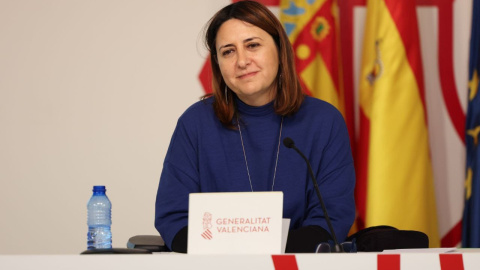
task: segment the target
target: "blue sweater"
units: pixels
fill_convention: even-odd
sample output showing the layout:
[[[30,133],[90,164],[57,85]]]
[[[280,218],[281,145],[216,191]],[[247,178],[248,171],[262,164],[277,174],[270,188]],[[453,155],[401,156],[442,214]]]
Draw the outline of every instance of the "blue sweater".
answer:
[[[170,248],[174,237],[180,229],[188,225],[188,194],[194,192],[232,192],[251,191],[239,131],[225,128],[215,115],[212,104],[213,97],[193,104],[179,119],[164,162],[156,199],[155,226],[165,241],[166,245]],[[353,222],[355,214],[354,193],[355,177],[348,133],[342,116],[331,104],[307,96],[299,111],[292,116],[284,117],[282,136],[281,140],[289,136],[309,160],[317,179],[322,196],[339,241],[344,241]],[[254,191],[271,191],[274,174],[281,119],[274,111],[273,102],[260,107],[252,107],[236,99],[240,118],[242,135],[252,184]],[[276,176],[273,190],[284,192],[284,208],[283,217],[291,219],[290,230],[311,225],[320,226],[329,231],[305,162],[293,149],[286,148],[282,143],[280,148]]]

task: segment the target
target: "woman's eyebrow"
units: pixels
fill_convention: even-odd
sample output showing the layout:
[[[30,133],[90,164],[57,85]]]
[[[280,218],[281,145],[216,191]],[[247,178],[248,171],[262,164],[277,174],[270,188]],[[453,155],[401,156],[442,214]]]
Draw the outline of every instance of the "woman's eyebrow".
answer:
[[[243,40],[243,43],[246,43],[256,39],[258,39],[263,40],[259,37],[253,36],[255,37],[246,38],[248,39]],[[230,43],[230,44],[223,45],[218,48],[218,50],[222,50],[220,49],[228,47],[233,47],[234,45]]]

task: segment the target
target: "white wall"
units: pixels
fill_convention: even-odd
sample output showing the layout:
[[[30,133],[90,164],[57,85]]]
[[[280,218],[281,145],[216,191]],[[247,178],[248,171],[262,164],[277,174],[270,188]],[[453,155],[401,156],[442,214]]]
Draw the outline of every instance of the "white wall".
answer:
[[[154,203],[164,156],[177,119],[183,111],[203,94],[198,75],[206,55],[201,38],[203,27],[216,10],[228,3],[228,0],[200,1],[143,0],[129,1],[107,0],[0,0],[0,254],[26,254],[79,253],[86,249],[86,206],[93,185],[107,185],[107,193],[113,205],[113,246],[124,247],[129,237],[136,234],[157,234],[154,225]]]

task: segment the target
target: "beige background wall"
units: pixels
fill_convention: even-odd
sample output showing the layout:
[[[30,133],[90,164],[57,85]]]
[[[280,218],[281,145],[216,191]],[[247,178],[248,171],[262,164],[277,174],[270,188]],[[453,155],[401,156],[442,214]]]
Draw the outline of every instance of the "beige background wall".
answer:
[[[136,234],[157,234],[153,226],[155,197],[164,156],[177,119],[183,111],[203,94],[198,75],[206,55],[201,38],[203,26],[216,10],[228,3],[228,0],[189,1],[155,0],[118,1],[113,0],[0,0],[0,254],[76,254],[86,249],[86,206],[93,185],[106,185],[108,195],[113,204],[113,243],[115,247],[124,247],[129,237]],[[471,0],[458,0],[456,7],[456,26],[456,58],[457,86],[465,94]],[[421,30],[429,36],[422,46],[432,68],[425,68],[426,76],[438,76],[432,49],[438,29],[429,29],[437,11],[430,9],[426,11]],[[462,172],[464,150],[460,144],[450,151],[453,159],[460,160],[457,169]],[[359,8],[356,29],[357,42],[361,37],[363,11]],[[439,92],[428,95],[434,99]]]
[[[177,119],[182,112],[204,93],[197,76],[202,66],[205,53],[201,37],[203,26],[216,10],[225,5],[229,1],[188,1],[46,0],[0,0],[0,253],[78,253],[86,249],[86,206],[93,185],[104,184],[113,206],[113,244],[117,247],[125,247],[128,237],[137,234],[156,234],[153,224],[155,197],[164,156]]]

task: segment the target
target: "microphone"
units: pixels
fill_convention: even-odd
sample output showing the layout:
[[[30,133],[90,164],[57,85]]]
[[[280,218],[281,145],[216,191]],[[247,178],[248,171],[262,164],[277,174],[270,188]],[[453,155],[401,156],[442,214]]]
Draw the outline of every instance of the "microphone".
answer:
[[[334,248],[333,252],[339,253],[344,252],[343,248],[342,247],[338,242],[334,231],[333,226],[327,212],[327,210],[321,195],[320,192],[317,181],[313,173],[310,163],[304,154],[296,147],[294,142],[291,138],[287,137],[283,140],[284,145],[288,148],[293,149],[304,159],[307,164],[308,169],[315,189],[318,198],[323,211],[334,242]]]

